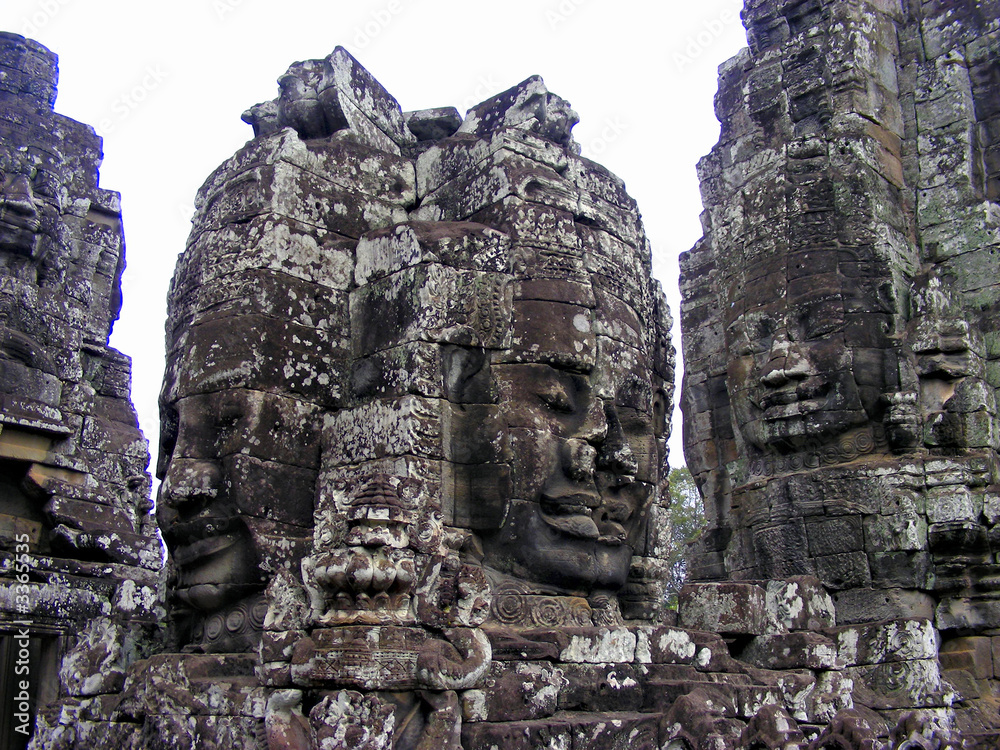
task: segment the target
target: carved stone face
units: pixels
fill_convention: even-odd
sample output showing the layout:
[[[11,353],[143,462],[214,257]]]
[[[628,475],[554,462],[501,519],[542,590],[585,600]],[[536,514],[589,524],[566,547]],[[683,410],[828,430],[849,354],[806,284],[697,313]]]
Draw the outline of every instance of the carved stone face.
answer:
[[[882,363],[888,344],[889,316],[881,312],[881,306],[845,280],[831,287],[830,294],[800,304],[786,298],[787,289],[779,282],[768,290],[774,301],[761,304],[734,316],[727,325],[728,384],[732,398],[735,421],[747,443],[761,450],[782,453],[803,448],[806,444],[821,445],[871,421],[880,395],[885,391]]]
[[[486,564],[516,577],[576,592],[619,589],[624,585],[633,553],[645,531],[646,510],[657,480],[659,460],[654,425],[653,391],[649,371],[629,362],[627,357],[598,356],[594,367],[533,363],[501,365],[493,368],[501,398],[501,411],[511,456],[511,496],[499,531],[485,539]]]
[[[290,410],[286,399],[247,389],[231,389],[213,393],[187,396],[176,401],[176,432],[160,490],[159,522],[178,573],[177,598],[196,610],[214,611],[261,589],[268,579],[264,564],[272,551],[267,540],[286,530],[306,529],[312,524],[314,470],[300,466],[314,461],[316,434],[304,409]]]
[[[39,213],[29,180],[25,176],[17,174],[5,174],[0,170],[0,250],[28,256],[33,256],[36,242],[36,236],[40,229]]]

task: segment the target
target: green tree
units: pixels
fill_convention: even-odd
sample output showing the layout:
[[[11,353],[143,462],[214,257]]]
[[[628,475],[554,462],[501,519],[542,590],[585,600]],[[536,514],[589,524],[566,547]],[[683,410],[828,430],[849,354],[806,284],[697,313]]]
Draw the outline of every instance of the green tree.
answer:
[[[687,578],[687,558],[689,545],[699,538],[705,524],[705,516],[703,503],[696,484],[689,470],[684,465],[670,470],[668,477],[671,501],[670,512],[671,529],[670,534],[671,549],[667,559],[670,570],[667,583],[668,604],[672,607],[676,606],[677,594]]]

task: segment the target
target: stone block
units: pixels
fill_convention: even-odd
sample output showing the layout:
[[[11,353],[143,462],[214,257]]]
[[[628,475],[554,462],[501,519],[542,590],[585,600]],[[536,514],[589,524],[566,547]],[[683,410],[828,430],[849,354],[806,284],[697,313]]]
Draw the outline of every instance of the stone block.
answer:
[[[644,677],[638,666],[626,664],[565,664],[560,667],[566,679],[566,683],[559,693],[559,710],[606,711],[637,711],[641,709],[644,697],[643,684]]]
[[[852,676],[843,671],[825,671],[818,674],[813,690],[806,697],[805,716],[810,723],[827,724],[832,721],[838,712],[846,708],[852,708],[854,704],[852,693],[855,687],[855,682]]]
[[[806,576],[801,576],[788,579],[768,581],[766,587],[766,602],[768,617],[781,628],[792,631],[801,630],[815,630],[836,624],[834,601],[818,579]]]
[[[882,588],[927,589],[932,566],[931,555],[925,552],[890,552],[886,553],[868,553],[868,561],[874,587]]]
[[[443,458],[440,408],[438,400],[407,396],[402,398],[376,401],[351,409],[328,415],[324,427],[324,441],[330,448],[325,458],[332,465],[346,465],[385,458],[391,456],[400,457],[410,455],[434,459]]]
[[[504,233],[473,222],[424,222],[414,221],[367,233],[358,242],[354,276],[356,285],[362,286],[406,268],[423,263],[435,263],[455,268],[504,273],[511,271],[510,240]]]
[[[807,668],[819,670],[826,669],[840,669],[842,665],[835,643],[829,638],[817,633],[803,632],[758,636],[739,654],[740,660],[763,669],[778,670]]]
[[[461,747],[465,750],[493,750],[500,747],[506,750],[530,750],[541,747],[573,748],[573,735],[572,726],[566,719],[500,722],[462,722]]]
[[[689,664],[693,662],[697,649],[694,641],[688,632],[679,628],[666,626],[647,628],[633,628],[637,638],[636,649],[636,661],[641,663],[666,664]]]
[[[182,362],[190,365],[179,369],[176,392],[185,394],[206,393],[227,388],[248,388],[304,398],[315,403],[336,403],[339,399],[348,352],[326,330],[283,323],[275,318],[255,314],[207,321],[193,326],[174,342],[168,355],[174,363]]]
[[[927,494],[927,515],[929,523],[934,524],[962,521],[976,521],[982,509],[982,502],[981,497],[977,500],[966,486],[956,485],[948,485],[929,488]]]
[[[922,515],[915,513],[900,512],[889,515],[879,515],[869,516],[864,519],[865,547],[869,553],[883,553],[903,551],[922,551],[927,549],[927,521]]]
[[[291,668],[293,682],[300,686],[321,685],[330,681],[341,687],[367,690],[411,690],[418,687],[418,657],[429,637],[425,630],[414,628],[390,627],[344,627],[314,631],[311,637],[300,640],[294,647]]]
[[[834,590],[866,588],[871,585],[871,574],[869,569],[867,556],[862,552],[850,552],[819,557],[815,559],[816,574],[826,587]]]
[[[864,549],[864,540],[861,520],[860,516],[841,516],[835,518],[810,522],[806,524],[810,555],[816,557],[854,552]]]
[[[843,675],[854,681],[856,686],[863,686],[863,691],[857,697],[858,701],[875,710],[941,707],[948,705],[947,688],[941,677],[939,665],[936,658],[846,668]]]
[[[918,618],[933,619],[935,603],[931,597],[920,592],[897,589],[856,589],[841,591],[834,594],[838,625],[899,619]]]
[[[463,720],[469,722],[521,721],[548,717],[555,713],[562,698],[561,694],[569,686],[576,684],[568,680],[564,669],[553,665],[548,662],[499,661],[493,663],[481,688],[465,691],[462,695],[462,706]]]
[[[852,666],[910,660],[933,659],[937,654],[937,634],[930,620],[916,619],[903,619],[879,623],[844,626],[827,630],[826,634],[836,641],[840,659],[847,666]]]
[[[973,599],[953,598],[942,601],[938,606],[934,616],[934,620],[937,628],[943,631],[953,630],[978,631],[989,629],[1000,628],[1000,600],[988,599]]]
[[[564,628],[560,631],[567,636],[568,640],[560,652],[559,659],[562,662],[598,664],[603,663],[631,663],[635,659],[637,635],[624,628]]]
[[[683,628],[717,633],[749,635],[759,635],[767,632],[766,613],[766,592],[763,587],[750,583],[731,582],[727,583],[709,583],[687,584],[681,590],[678,603],[679,623]]]
[[[579,363],[580,368],[592,365],[596,357],[596,342],[592,312],[585,307],[556,302],[533,300],[514,301],[514,319],[510,351],[504,355],[517,362]],[[541,324],[542,319],[549,322]]]
[[[397,145],[412,143],[416,137],[407,129],[398,103],[360,63],[342,47],[337,47],[323,62],[323,77],[318,86],[318,97],[328,111],[328,118],[335,119],[331,113],[340,111],[348,126],[364,135],[364,129],[355,121],[355,117],[363,117],[383,135],[372,146],[381,147],[383,138],[387,138]],[[352,110],[357,110],[357,115],[352,116]]]
[[[468,346],[503,347],[508,340],[511,322],[513,288],[506,275],[453,268],[435,263],[407,268],[362,287],[351,294],[350,309],[354,353],[363,356],[412,341],[424,341]]]
[[[943,643],[940,650],[939,661],[943,670],[963,669],[969,671],[975,679],[993,679],[993,657],[992,638],[983,636],[974,636],[951,639]]]
[[[431,141],[449,137],[455,133],[462,123],[462,118],[457,109],[453,107],[441,107],[404,113],[404,118],[408,129],[420,141]]]
[[[472,215],[470,219],[496,228],[508,234],[514,244],[520,247],[531,246],[535,247],[562,248],[562,253],[554,252],[554,256],[564,255],[573,269],[578,263],[582,268],[584,251],[581,247],[572,213],[548,206],[544,206],[515,197],[509,197]],[[550,265],[532,269],[532,276],[546,278],[565,278],[565,270],[561,271],[554,257]]]
[[[655,715],[619,712],[609,713],[585,714],[573,722],[573,750],[657,750],[659,746],[659,717]]]

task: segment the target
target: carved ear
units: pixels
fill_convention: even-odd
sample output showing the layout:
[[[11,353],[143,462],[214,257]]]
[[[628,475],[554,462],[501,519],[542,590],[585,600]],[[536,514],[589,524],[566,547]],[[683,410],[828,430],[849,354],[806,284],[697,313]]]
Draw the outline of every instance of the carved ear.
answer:
[[[489,357],[484,349],[472,347],[447,346],[442,348],[442,372],[445,397],[453,403],[463,404],[474,403],[495,403],[496,393],[490,369]]]

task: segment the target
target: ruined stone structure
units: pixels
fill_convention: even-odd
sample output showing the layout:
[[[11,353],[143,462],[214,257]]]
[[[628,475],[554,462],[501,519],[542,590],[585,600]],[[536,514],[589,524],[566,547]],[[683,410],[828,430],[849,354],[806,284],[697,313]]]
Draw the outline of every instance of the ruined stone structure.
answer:
[[[630,738],[642,748],[658,743],[658,715],[642,712],[635,661],[650,662],[654,651],[695,653],[691,637],[679,630],[654,639],[664,609],[665,457],[673,374],[669,312],[650,271],[650,252],[636,207],[619,179],[581,156],[570,134],[577,115],[535,77],[477,106],[462,119],[454,108],[408,113],[340,47],[326,59],[295,63],[279,81],[280,97],[247,110],[255,137],[208,179],[198,196],[194,227],[170,289],[157,514],[169,554],[169,616],[163,652],[134,664],[118,700],[53,717],[39,746],[52,747],[484,748],[542,734],[595,749]]]
[[[100,536],[94,512],[77,503],[61,517],[54,499],[37,518],[103,564],[101,617],[64,644],[59,696],[38,715],[37,749],[487,750],[541,748],[634,750],[996,748],[1000,743],[995,691],[997,448],[995,333],[999,27],[994,3],[907,4],[859,0],[749,1],[744,14],[751,47],[723,66],[717,105],[723,137],[702,166],[706,236],[683,260],[685,450],[711,519],[675,613],[664,610],[667,537],[666,451],[674,366],[666,301],[650,274],[650,253],[637,208],[619,179],[578,154],[570,106],[533,77],[460,115],[453,107],[407,113],[347,51],[292,65],[279,81],[279,96],[244,113],[255,137],[210,176],[198,195],[193,229],[170,288],[156,515],[168,552],[164,628],[151,653],[142,637],[156,616],[154,591],[120,583],[126,553],[157,537],[138,515],[132,536]],[[84,425],[81,439],[52,444],[30,471],[50,476],[66,456],[85,456],[97,505],[119,509],[146,485],[117,481],[107,470],[124,450],[87,451],[88,424],[100,424],[104,399],[71,410],[64,402],[43,402]],[[8,179],[3,228],[15,269],[47,269],[28,206],[51,206]],[[64,199],[63,236],[110,210],[40,190]],[[17,396],[46,393],[41,376],[17,388]],[[108,349],[86,343],[88,374]],[[51,63],[47,52],[17,38],[14,46]],[[139,573],[154,583],[158,555]]]
[[[692,564],[694,577],[703,581],[766,580],[795,575],[815,576],[832,592],[838,626],[891,620],[896,628],[935,627],[940,641],[940,663],[910,654],[878,668],[843,666],[855,682],[854,703],[871,708],[948,708],[950,689],[994,717],[1000,662],[992,664],[1000,611],[997,585],[998,429],[996,405],[1000,240],[996,177],[1000,102],[1000,6],[993,2],[748,2],[744,13],[750,47],[722,67],[716,106],[723,130],[719,143],[700,165],[705,206],[703,241],[682,258],[682,323],[686,372],[682,400],[687,459],[705,498],[710,524]],[[889,703],[859,694],[860,685],[894,689]],[[958,711],[958,727],[967,737],[977,733]],[[754,629],[737,622],[731,632],[749,637]],[[710,589],[695,587],[687,593],[696,600]],[[760,659],[760,638],[746,646]],[[776,643],[766,648],[780,661]]]
[[[12,34],[0,34],[0,427],[0,695],[3,705],[0,744],[11,749],[25,746],[33,712],[65,696],[84,703],[121,690],[127,664],[147,652],[164,613],[160,604],[162,548],[151,513],[148,446],[140,433],[130,400],[131,362],[107,343],[119,310],[124,251],[119,195],[98,186],[101,142],[92,129],[54,112],[57,72],[55,55],[39,45]]]

